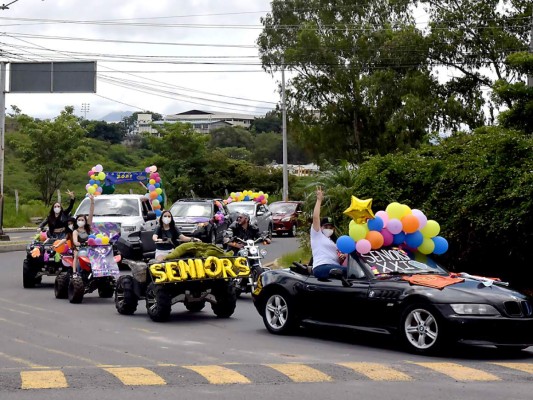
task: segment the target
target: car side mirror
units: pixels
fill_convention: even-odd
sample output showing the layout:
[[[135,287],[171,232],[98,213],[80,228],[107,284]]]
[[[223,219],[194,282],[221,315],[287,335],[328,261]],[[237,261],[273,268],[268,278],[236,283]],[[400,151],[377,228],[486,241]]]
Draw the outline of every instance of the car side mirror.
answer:
[[[343,270],[339,268],[334,268],[329,271],[329,278],[334,279],[341,280],[344,287],[349,287],[353,285],[345,279]]]
[[[156,220],[157,217],[154,211],[149,211],[145,217],[144,215],[144,218],[145,222],[149,221]]]

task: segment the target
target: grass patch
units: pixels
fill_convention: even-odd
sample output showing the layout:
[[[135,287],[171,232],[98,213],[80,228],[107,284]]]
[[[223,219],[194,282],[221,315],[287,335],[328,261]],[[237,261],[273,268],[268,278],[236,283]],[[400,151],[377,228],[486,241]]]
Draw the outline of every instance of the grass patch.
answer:
[[[49,213],[50,207],[46,207],[42,202],[35,200],[31,200],[25,204],[20,205],[17,213],[14,199],[7,196],[5,198],[3,220],[3,227],[8,228],[27,226],[25,227],[31,227],[36,226],[30,219],[36,217],[44,218]]]
[[[305,264],[310,260],[311,254],[309,250],[300,249],[292,253],[288,253],[284,255],[278,260],[278,264],[280,268],[289,268],[294,261],[301,262]]]

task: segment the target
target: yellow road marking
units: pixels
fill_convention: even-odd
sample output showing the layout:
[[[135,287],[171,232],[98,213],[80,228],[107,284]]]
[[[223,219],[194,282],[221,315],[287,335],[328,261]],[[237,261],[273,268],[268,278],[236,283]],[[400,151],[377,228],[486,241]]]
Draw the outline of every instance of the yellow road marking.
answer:
[[[337,364],[353,370],[359,373],[364,375],[373,380],[380,381],[408,381],[412,379],[410,376],[402,372],[396,370],[385,365],[377,363],[355,362],[348,363],[339,363]]]
[[[319,382],[332,381],[332,377],[316,369],[303,364],[264,364],[267,366],[274,369],[290,378],[293,382]]]
[[[228,384],[241,383],[245,384],[250,383],[250,380],[241,374],[236,371],[221,366],[215,365],[208,365],[206,366],[184,366],[182,367],[192,370],[197,373],[201,375],[205,378],[212,384]]]
[[[39,349],[50,353],[57,354],[67,357],[86,362],[87,363],[94,365],[99,365],[96,361],[80,356],[54,349],[45,347],[40,345],[38,345],[19,339],[12,339],[16,342],[24,344],[27,346],[30,346],[39,348]]]
[[[499,362],[495,362],[491,364],[493,364],[525,372],[532,374],[533,374],[533,364],[529,363],[511,363]]]
[[[52,370],[48,371],[21,371],[21,378],[22,382],[21,387],[23,389],[42,389],[63,388],[67,388],[68,386],[66,379],[62,371],[56,370]]]
[[[112,374],[118,378],[125,385],[134,385],[138,386],[143,385],[166,385],[165,380],[158,375],[152,371],[145,368],[139,367],[132,367],[130,368],[105,368],[103,369]]]
[[[420,362],[412,362],[414,364],[431,369],[438,372],[449,376],[458,381],[497,381],[501,379],[496,376],[484,371],[468,367],[454,363],[442,363]]]
[[[11,361],[19,363],[28,366],[32,368],[41,368],[45,369],[50,367],[48,367],[33,363],[31,361],[27,360],[17,357],[8,355],[2,352],[0,352],[0,356],[1,356]]]
[[[156,332],[148,329],[140,328],[132,328],[132,330],[139,331],[145,333],[158,333]]]

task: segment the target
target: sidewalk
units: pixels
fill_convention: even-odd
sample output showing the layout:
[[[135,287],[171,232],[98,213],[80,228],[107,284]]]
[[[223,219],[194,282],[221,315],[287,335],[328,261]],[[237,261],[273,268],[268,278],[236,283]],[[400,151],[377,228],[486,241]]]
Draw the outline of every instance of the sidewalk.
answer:
[[[0,253],[16,251],[22,251],[26,250],[26,247],[29,241],[14,241],[10,240],[8,241],[0,241]],[[9,236],[10,233],[21,232],[31,232],[33,231],[37,233],[37,226],[33,227],[8,228],[3,229],[4,233]]]

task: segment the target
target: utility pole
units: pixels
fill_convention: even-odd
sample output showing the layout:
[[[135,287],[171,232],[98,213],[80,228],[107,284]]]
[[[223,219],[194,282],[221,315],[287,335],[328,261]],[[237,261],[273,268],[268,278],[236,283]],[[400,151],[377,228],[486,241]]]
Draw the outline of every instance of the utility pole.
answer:
[[[84,115],[84,119],[88,119],[86,118],[88,111],[89,113],[90,108],[90,104],[88,103],[82,103],[81,107],[81,111]]]
[[[286,104],[285,81],[285,70],[284,59],[282,59],[282,100],[281,104],[282,114],[282,121],[283,155],[283,188],[282,197],[283,201],[288,201],[288,171],[287,138],[286,112]]]
[[[4,234],[3,227],[4,203],[4,177],[5,173],[4,166],[4,150],[5,122],[5,92],[6,70],[6,66],[4,62],[0,62],[0,241],[4,241],[9,240],[9,236]]]
[[[533,7],[532,7],[531,25],[530,36],[530,40],[529,51],[532,55],[533,53]],[[533,73],[530,73],[528,76],[528,87],[533,87]]]

